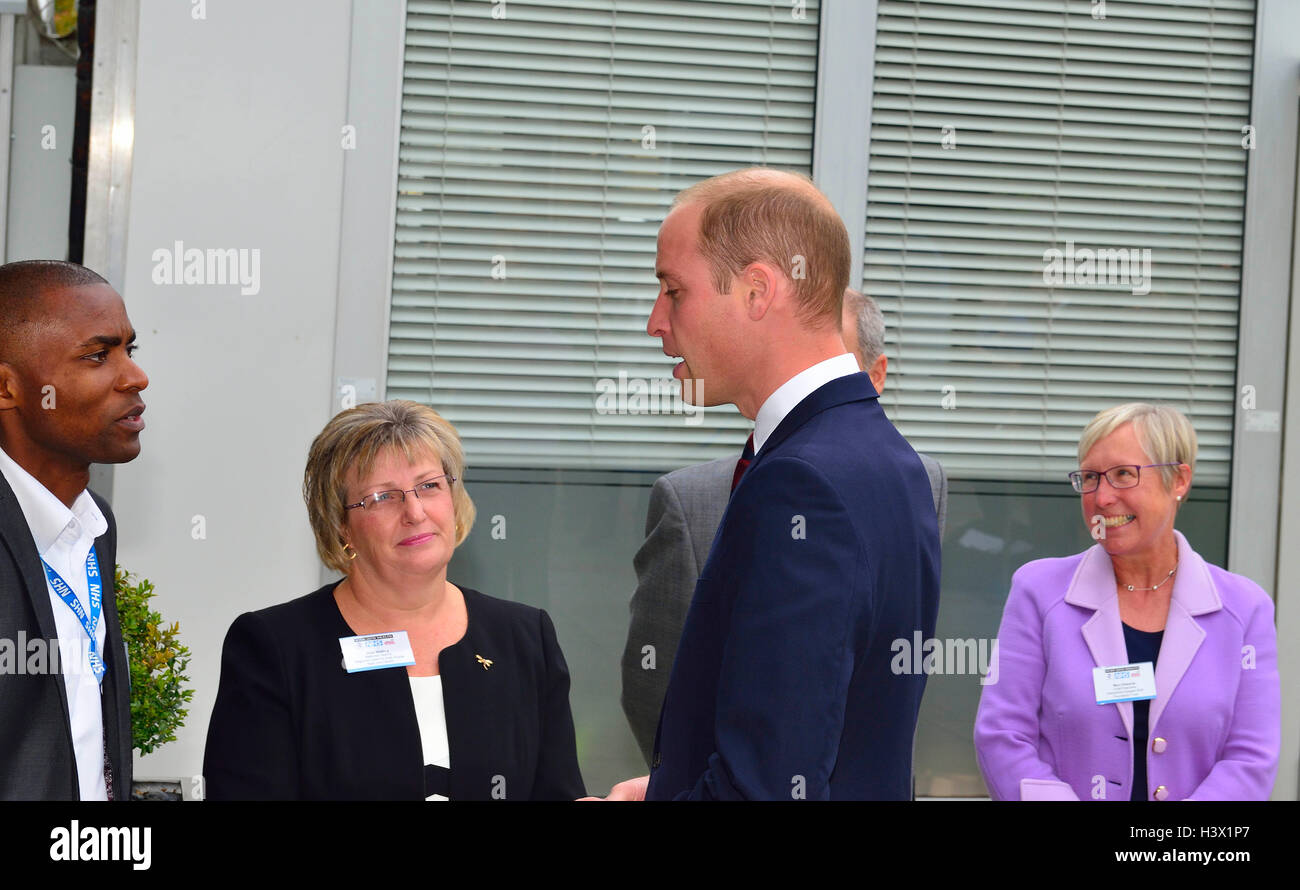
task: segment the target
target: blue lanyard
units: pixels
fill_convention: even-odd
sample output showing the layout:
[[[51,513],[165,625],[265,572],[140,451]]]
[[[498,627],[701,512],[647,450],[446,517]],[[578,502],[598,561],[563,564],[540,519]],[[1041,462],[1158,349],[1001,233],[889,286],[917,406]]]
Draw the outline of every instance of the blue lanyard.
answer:
[[[83,606],[70,586],[51,566],[42,559],[47,578],[51,586],[79,620],[89,639],[88,660],[97,682],[102,685],[102,679],[106,669],[100,656],[96,636],[97,627],[101,616],[102,600],[102,589],[99,568],[93,545],[87,555],[86,566],[87,581],[90,604],[90,615],[87,616]]]

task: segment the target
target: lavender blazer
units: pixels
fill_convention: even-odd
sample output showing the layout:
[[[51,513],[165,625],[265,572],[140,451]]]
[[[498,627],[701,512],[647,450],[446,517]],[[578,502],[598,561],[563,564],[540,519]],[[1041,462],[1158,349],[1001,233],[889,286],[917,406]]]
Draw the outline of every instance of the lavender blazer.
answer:
[[[1091,669],[1127,663],[1112,562],[1099,544],[1079,555],[1032,561],[1015,572],[999,632],[995,681],[984,687],[974,729],[978,761],[992,798],[999,800],[1129,800],[1133,778],[1132,703],[1096,705]],[[1155,674],[1157,695],[1149,707],[1148,800],[1266,800],[1271,793],[1278,765],[1280,740],[1280,694],[1272,600],[1255,582],[1206,563],[1175,530],[1180,561]]]

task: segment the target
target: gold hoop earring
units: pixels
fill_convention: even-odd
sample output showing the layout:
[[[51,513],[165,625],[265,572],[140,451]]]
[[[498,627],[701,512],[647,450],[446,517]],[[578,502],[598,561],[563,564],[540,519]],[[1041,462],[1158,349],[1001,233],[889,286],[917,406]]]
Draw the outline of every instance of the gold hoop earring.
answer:
[[[352,549],[350,543],[344,543],[344,549],[345,553],[350,561],[356,559],[358,554],[355,550]]]

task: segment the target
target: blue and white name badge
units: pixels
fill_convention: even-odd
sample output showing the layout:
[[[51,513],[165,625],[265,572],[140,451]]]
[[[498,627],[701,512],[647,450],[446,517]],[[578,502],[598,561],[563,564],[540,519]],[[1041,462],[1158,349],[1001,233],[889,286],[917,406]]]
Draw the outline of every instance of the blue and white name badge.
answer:
[[[1093,680],[1097,703],[1101,705],[1127,701],[1148,700],[1156,697],[1153,662],[1143,662],[1135,664],[1104,667],[1094,667],[1093,672]]]
[[[416,664],[408,636],[405,630],[385,633],[339,638],[343,656],[343,666],[350,673],[393,667],[403,667]]]

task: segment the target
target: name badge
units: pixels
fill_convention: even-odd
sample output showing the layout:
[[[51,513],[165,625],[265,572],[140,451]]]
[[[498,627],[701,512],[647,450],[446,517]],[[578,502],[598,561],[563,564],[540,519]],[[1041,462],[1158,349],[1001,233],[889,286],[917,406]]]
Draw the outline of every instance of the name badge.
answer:
[[[393,667],[403,667],[415,664],[415,659],[406,631],[398,631],[376,634],[339,638],[343,656],[343,667],[350,673]]]
[[[1101,705],[1127,701],[1148,700],[1156,697],[1153,662],[1106,667],[1094,667],[1093,672],[1094,687],[1097,703]]]

